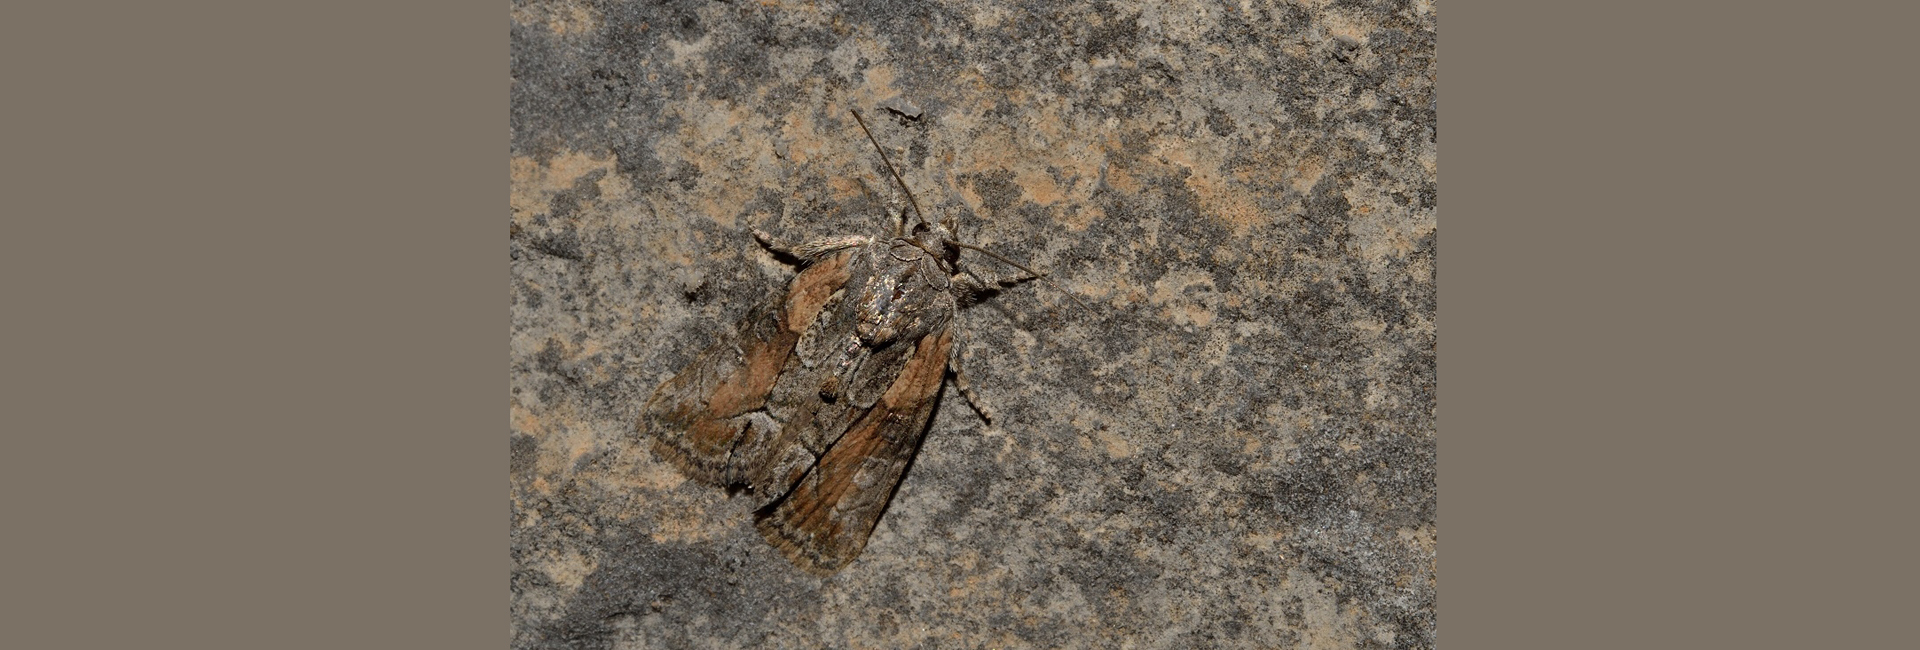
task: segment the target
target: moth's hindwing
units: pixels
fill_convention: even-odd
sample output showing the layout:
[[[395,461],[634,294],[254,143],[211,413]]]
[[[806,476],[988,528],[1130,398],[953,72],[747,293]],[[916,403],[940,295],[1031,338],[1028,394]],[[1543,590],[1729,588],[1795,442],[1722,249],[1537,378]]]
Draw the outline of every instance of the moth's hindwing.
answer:
[[[642,426],[652,437],[654,451],[691,479],[715,486],[763,483],[781,466],[811,464],[812,458],[791,457],[807,453],[806,447],[785,440],[781,428],[752,413],[764,407],[773,385],[788,366],[801,334],[812,328],[832,298],[848,280],[851,251],[815,262],[793,279],[786,293],[760,304],[734,330],[703,352],[694,362],[661,386],[643,409]]]
[[[860,554],[924,437],[941,386],[952,341],[951,331],[943,327],[920,338],[899,372],[869,410],[862,414],[783,498],[756,513],[756,526],[765,538],[795,564],[817,575],[830,575]]]

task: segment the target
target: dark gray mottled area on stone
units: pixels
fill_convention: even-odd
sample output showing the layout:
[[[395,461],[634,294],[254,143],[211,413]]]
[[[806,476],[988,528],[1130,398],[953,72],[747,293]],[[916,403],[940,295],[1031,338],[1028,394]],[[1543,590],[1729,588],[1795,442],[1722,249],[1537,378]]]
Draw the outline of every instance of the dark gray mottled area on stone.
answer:
[[[1435,19],[1431,2],[828,2],[515,2],[511,13],[510,430],[511,635],[513,647],[1038,648],[1348,647],[1429,648],[1436,644],[1435,234],[1436,224]],[[860,184],[898,206],[899,197],[847,111],[861,109],[927,210],[959,219],[959,236],[1051,272],[1060,287],[1028,282],[960,316],[969,375],[997,419],[987,425],[948,384],[926,442],[862,557],[824,580],[794,569],[753,531],[748,501],[687,481],[651,453],[632,425],[651,392],[794,273],[751,241],[753,226],[788,238],[887,233],[891,225]],[[969,253],[979,269],[1007,270]]]

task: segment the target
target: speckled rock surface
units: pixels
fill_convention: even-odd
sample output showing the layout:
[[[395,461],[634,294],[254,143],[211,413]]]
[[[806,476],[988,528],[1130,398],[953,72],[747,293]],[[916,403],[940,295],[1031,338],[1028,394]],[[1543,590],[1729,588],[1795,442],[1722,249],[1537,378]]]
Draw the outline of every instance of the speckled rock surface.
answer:
[[[514,647],[1155,648],[1230,647],[1433,647],[1436,633],[1435,244],[1436,221],[1435,18],[1431,3],[875,2],[515,2],[511,13],[510,440],[511,635]],[[958,216],[961,237],[1051,272],[1062,288],[1029,282],[961,315],[970,376],[997,418],[988,426],[948,384],[925,444],[862,557],[830,579],[793,568],[754,532],[748,501],[688,481],[652,455],[633,425],[651,391],[794,273],[752,242],[752,226],[786,237],[886,233],[890,224],[859,187],[897,197],[847,109],[861,109],[927,209]],[[1091,304],[1091,316],[1073,310],[1062,289]]]

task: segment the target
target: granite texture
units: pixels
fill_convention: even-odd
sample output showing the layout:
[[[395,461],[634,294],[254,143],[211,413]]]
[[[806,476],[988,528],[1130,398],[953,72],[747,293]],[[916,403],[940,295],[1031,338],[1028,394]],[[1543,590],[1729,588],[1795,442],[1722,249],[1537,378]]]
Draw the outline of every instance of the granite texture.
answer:
[[[1336,647],[1428,648],[1436,643],[1435,232],[1436,226],[1435,15],[1428,2],[1177,3],[1133,2],[668,2],[515,2],[511,11],[510,434],[511,635],[513,647],[1053,648]],[[754,531],[747,501],[689,481],[652,455],[633,425],[651,391],[794,274],[750,239],[753,226],[789,238],[889,232],[890,224],[860,187],[898,199],[847,110],[861,109],[928,211],[957,216],[959,236],[1053,273],[1059,287],[1028,282],[960,315],[970,377],[997,419],[986,424],[948,383],[925,444],[862,557],[824,580],[792,567]]]

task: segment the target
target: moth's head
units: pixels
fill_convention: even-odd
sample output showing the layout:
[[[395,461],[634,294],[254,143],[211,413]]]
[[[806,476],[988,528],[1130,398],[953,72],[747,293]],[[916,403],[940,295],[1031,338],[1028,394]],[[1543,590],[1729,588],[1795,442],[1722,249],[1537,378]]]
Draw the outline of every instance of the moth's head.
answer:
[[[918,246],[939,258],[951,269],[958,263],[959,247],[954,245],[955,239],[950,218],[941,222],[932,222],[922,221],[914,225],[909,235]]]

